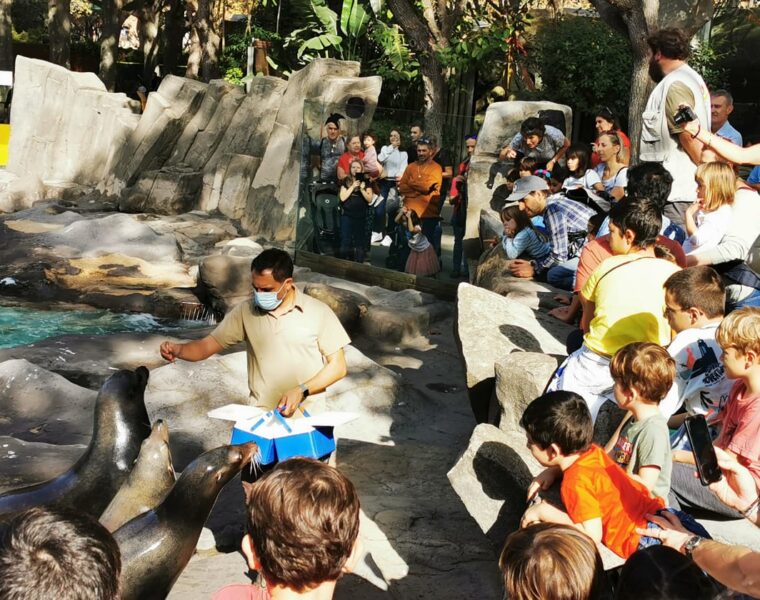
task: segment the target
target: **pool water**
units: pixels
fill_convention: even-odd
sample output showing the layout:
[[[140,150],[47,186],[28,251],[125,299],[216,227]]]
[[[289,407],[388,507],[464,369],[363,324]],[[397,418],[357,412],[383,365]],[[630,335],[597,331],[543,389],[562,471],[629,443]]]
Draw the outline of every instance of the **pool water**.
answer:
[[[0,305],[0,348],[8,348],[31,343],[55,336],[72,334],[91,335],[131,332],[169,332],[205,326],[208,324],[201,321],[159,319],[149,314],[138,314],[116,313],[104,310],[43,310],[38,308]]]

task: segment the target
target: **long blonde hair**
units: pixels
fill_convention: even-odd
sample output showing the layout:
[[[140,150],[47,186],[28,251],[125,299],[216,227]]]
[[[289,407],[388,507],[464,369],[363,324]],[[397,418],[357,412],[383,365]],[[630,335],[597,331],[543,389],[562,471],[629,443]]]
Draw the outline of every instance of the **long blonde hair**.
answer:
[[[720,162],[711,162],[701,164],[697,167],[695,178],[698,184],[704,187],[704,193],[703,208],[704,212],[713,212],[725,204],[732,204],[736,190],[736,176],[732,167],[726,163]]]

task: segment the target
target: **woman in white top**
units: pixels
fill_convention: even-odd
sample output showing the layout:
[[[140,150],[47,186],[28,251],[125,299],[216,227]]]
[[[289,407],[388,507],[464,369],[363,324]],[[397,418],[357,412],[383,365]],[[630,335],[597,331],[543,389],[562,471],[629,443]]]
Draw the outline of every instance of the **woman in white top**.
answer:
[[[374,208],[375,214],[372,237],[372,243],[379,243],[388,247],[391,243],[391,238],[385,234],[387,222],[392,223],[400,206],[400,197],[397,190],[397,184],[406,169],[408,161],[408,154],[400,149],[401,143],[401,134],[397,129],[390,130],[389,145],[382,147],[377,158],[383,167],[383,177],[379,180],[380,194],[380,200]],[[386,223],[386,213],[389,219]]]
[[[623,161],[623,146],[617,134],[613,132],[607,132],[599,136],[596,146],[596,151],[602,161],[595,169],[600,178],[605,190],[613,201],[620,200],[625,194],[625,189],[627,185],[627,168]]]

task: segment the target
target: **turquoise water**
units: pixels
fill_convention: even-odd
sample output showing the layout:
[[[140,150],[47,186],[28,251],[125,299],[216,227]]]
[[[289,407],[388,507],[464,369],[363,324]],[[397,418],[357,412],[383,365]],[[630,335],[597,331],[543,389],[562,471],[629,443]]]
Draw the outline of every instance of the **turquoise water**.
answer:
[[[0,305],[0,348],[8,348],[31,343],[53,336],[72,334],[93,335],[126,332],[168,332],[196,327],[201,327],[207,325],[202,322],[184,320],[172,321],[157,318],[149,314],[133,314],[115,313],[103,310],[42,310],[36,308]]]

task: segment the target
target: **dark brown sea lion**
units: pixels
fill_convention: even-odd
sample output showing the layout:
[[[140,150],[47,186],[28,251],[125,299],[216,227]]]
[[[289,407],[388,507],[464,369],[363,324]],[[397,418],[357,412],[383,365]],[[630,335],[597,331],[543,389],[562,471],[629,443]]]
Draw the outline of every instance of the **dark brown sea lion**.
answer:
[[[144,391],[150,372],[143,366],[134,371],[122,370],[111,376],[101,387],[95,403],[93,435],[89,445],[77,462],[67,471],[56,478],[34,485],[10,491],[0,496],[0,521],[7,518],[12,514],[38,505],[57,505],[83,511],[97,518],[116,494],[126,479],[139,452],[141,443],[150,434],[150,425],[144,402]]]
[[[201,531],[221,489],[250,461],[258,449],[255,443],[251,442],[241,445],[220,447],[206,452],[188,465],[160,506],[131,520],[116,531],[114,535],[122,553],[122,567],[121,578],[122,600],[149,600],[165,598],[194,553]]]
[[[112,532],[131,519],[158,506],[175,483],[176,478],[168,443],[169,437],[168,426],[161,419],[153,424],[151,435],[143,442],[137,459],[127,479],[99,519],[102,525]]]

